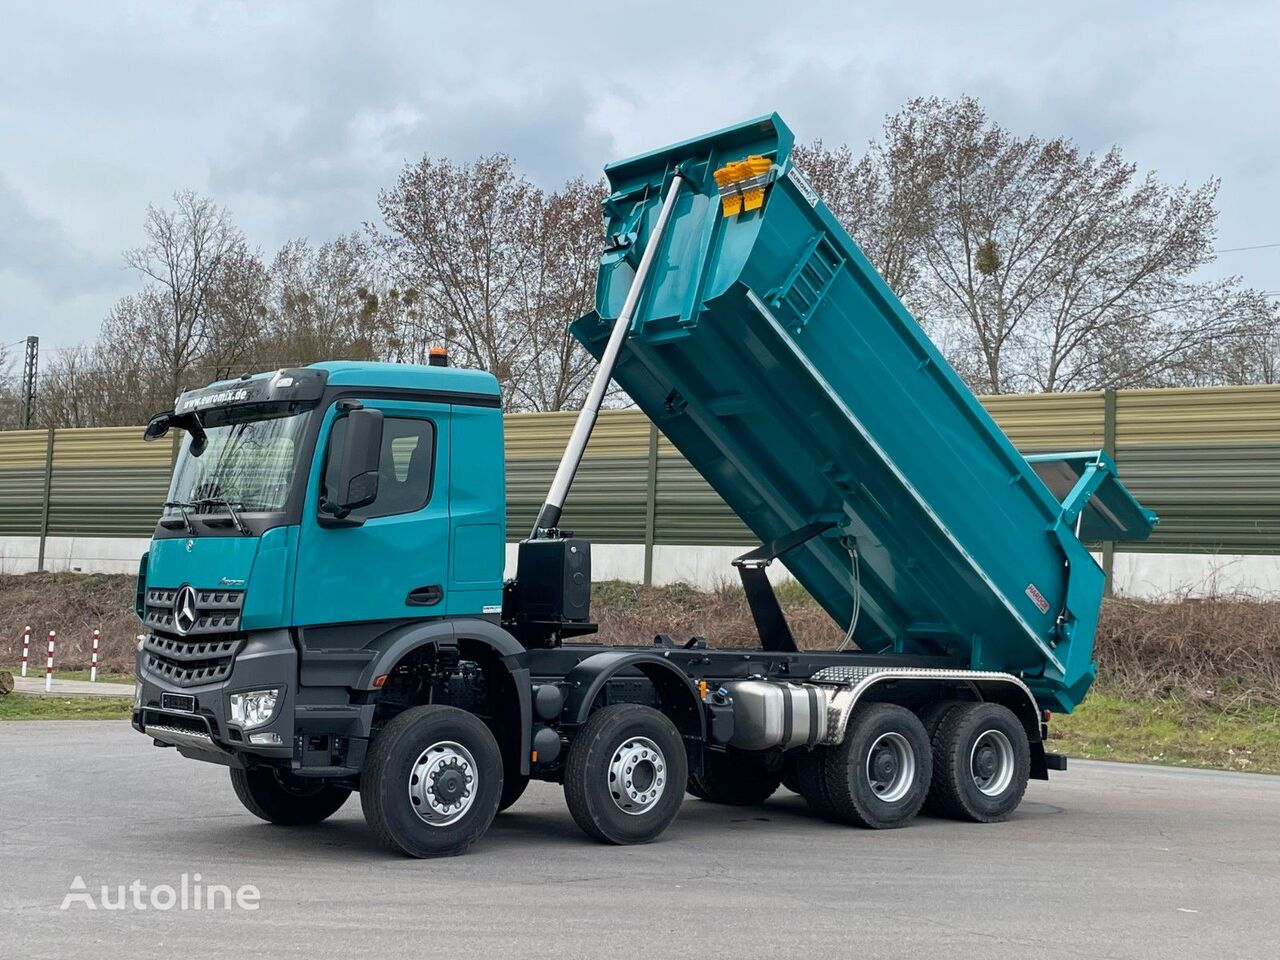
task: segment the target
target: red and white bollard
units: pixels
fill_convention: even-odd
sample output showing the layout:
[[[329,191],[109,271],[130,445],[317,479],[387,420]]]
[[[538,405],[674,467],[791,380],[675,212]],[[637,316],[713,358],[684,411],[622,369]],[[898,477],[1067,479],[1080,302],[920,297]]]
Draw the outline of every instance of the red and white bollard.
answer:
[[[99,649],[100,631],[95,629],[92,635],[91,664],[90,677],[90,682],[96,682]]]
[[[54,656],[54,651],[56,635],[56,631],[50,630],[48,637],[48,641],[47,658],[45,680],[45,692],[51,692],[52,688]]]
[[[28,670],[28,664],[31,635],[31,626],[25,626],[23,634],[22,645],[21,668],[21,676],[26,678]]]

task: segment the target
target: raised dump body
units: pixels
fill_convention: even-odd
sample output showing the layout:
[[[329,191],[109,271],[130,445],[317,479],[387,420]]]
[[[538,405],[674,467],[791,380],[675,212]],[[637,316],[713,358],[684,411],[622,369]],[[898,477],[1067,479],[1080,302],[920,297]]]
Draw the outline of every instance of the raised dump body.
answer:
[[[577,338],[600,358],[669,193],[678,191],[641,290],[613,377],[763,542],[826,524],[827,530],[782,554],[787,567],[864,651],[945,655],[973,668],[1021,675],[1044,707],[1068,712],[1082,698],[1094,676],[1092,646],[1104,584],[1103,572],[1080,539],[1145,539],[1156,520],[1117,481],[1113,462],[1100,450],[1027,460],[1015,449],[790,161],[793,134],[774,114],[606,167],[612,191],[604,206],[610,242],[599,267],[597,310],[573,326]]]

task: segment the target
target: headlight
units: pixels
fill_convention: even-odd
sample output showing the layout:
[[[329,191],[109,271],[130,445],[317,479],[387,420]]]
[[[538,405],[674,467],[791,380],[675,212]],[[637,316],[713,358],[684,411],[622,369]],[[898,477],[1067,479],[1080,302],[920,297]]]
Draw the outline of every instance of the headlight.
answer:
[[[230,720],[248,728],[260,726],[270,721],[274,714],[279,698],[279,689],[269,689],[233,694],[229,697],[230,709]]]

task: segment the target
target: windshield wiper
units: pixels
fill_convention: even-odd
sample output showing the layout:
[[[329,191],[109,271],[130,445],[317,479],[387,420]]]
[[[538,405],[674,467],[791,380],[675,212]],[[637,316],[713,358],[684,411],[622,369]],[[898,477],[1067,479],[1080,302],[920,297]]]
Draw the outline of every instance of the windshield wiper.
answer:
[[[164,502],[163,507],[169,509],[176,509],[180,512],[182,520],[189,533],[193,536],[199,536],[198,532],[187,511],[196,504],[174,500]]]
[[[238,531],[243,535],[250,535],[251,531],[242,521],[231,500],[218,496],[209,496],[192,501],[191,506],[225,506],[227,512]]]

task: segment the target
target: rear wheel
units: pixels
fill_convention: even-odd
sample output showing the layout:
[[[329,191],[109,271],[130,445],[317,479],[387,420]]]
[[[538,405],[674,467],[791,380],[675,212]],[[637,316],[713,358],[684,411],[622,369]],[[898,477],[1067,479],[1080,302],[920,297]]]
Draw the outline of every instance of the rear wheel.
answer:
[[[836,818],[848,823],[875,829],[900,827],[910,821],[921,809],[929,789],[931,772],[931,753],[929,740],[921,720],[909,710],[899,705],[884,703],[869,703],[856,708],[849,721],[843,742],[828,753],[825,770],[827,790]]]
[[[688,780],[688,761],[682,737],[670,719],[654,708],[636,704],[617,704],[600,709],[591,716],[572,741],[564,775],[565,800],[574,819],[584,832],[600,841],[616,844],[648,843],[662,834],[678,814]]]
[[[801,790],[796,765],[797,754],[793,752],[784,755],[781,771],[781,785],[793,793],[800,794]]]
[[[230,778],[237,797],[250,812],[261,819],[275,824],[292,826],[318,823],[328,818],[344,804],[350,795],[351,791],[320,780],[300,777],[290,771],[268,766],[260,766],[247,769],[231,768]]]
[[[770,770],[762,757],[729,747],[725,752],[705,750],[701,774],[691,773],[689,779],[691,786],[690,792],[701,799],[715,803],[744,806],[761,804],[776,792],[782,778],[780,770]]]
[[[385,726],[371,746],[361,781],[361,802],[368,825],[383,846],[416,857],[448,856],[463,853],[487,830],[497,811],[503,788],[502,758],[494,735],[480,719],[458,708],[442,705],[429,705],[406,709]]]
[[[810,809],[815,815],[825,818],[832,818],[835,814],[835,809],[828,792],[825,772],[828,752],[832,749],[827,747],[816,747],[811,750],[798,753],[794,761],[796,787]]]
[[[931,804],[940,814],[977,822],[992,822],[1007,818],[1020,803],[1027,787],[1030,769],[1029,742],[1025,729],[1011,710],[999,704],[975,702],[961,704],[949,712],[933,736],[934,769],[932,777]]]
[[[931,744],[934,736],[948,713],[960,705],[965,701],[953,700],[941,700],[925,704],[916,711],[925,729]],[[921,813],[932,816],[940,816],[944,815],[935,797],[935,793],[931,788],[922,807]],[[934,765],[935,771],[938,765],[935,757]]]

